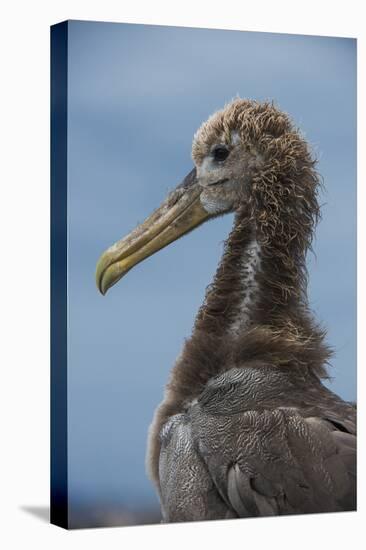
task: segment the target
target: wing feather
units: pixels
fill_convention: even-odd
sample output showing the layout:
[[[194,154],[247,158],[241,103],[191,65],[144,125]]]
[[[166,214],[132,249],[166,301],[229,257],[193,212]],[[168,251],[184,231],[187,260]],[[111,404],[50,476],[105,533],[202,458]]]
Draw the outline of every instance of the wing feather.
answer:
[[[202,399],[194,402],[185,414],[176,415],[163,430],[160,460],[160,483],[164,517],[166,521],[195,520],[341,511],[356,510],[356,435],[355,410],[337,398],[323,394],[323,403],[313,388],[308,403],[302,393],[300,406],[296,406],[297,397],[288,400],[289,406],[283,406],[284,396],[279,395],[279,405],[262,397],[257,407],[245,408],[246,388],[241,383],[240,377],[235,373],[234,383],[215,381],[203,392]]]

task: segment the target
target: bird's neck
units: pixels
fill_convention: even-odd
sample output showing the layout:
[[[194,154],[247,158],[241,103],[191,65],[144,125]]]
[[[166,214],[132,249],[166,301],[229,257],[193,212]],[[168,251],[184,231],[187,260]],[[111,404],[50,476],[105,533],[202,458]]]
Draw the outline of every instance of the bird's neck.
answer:
[[[304,325],[308,316],[307,305],[305,266],[305,258],[297,258],[297,266],[290,247],[285,251],[279,251],[275,237],[272,242],[264,241],[254,222],[242,212],[236,215],[234,226],[225,244],[225,250],[212,284],[207,289],[205,300],[198,313],[193,334],[202,332],[215,335],[216,337],[239,338],[247,331],[258,325],[270,326],[277,330],[289,322],[298,325]]]
[[[198,396],[208,380],[223,371],[235,367],[244,368],[258,362],[281,368],[291,367],[291,371],[323,377],[326,373],[324,367],[330,352],[323,343],[324,334],[314,321],[307,306],[305,259],[305,253],[301,253],[290,243],[285,249],[274,236],[274,241],[264,239],[255,223],[243,212],[236,215],[234,226],[226,243],[223,256],[213,281],[207,290],[205,300],[198,313],[191,338],[187,340],[172,372],[169,395],[176,406]]]
[[[224,253],[212,283],[207,289],[205,299],[198,313],[195,324],[193,336],[205,333],[221,337],[234,338],[246,329],[253,321],[254,312],[258,303],[261,292],[259,276],[263,268],[262,263],[262,254],[261,245],[258,241],[255,228],[249,223],[237,216],[231,233],[225,244]]]

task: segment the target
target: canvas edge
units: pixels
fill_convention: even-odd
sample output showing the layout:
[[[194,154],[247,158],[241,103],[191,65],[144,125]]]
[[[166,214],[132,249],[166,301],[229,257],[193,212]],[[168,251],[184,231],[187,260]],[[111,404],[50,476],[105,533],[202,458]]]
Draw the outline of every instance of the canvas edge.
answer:
[[[50,313],[51,319],[51,426],[50,511],[50,522],[64,528],[68,528],[68,457],[67,434],[67,296],[67,82],[68,60],[68,21],[51,26],[50,34],[51,60],[50,74],[51,96],[51,205],[51,309]]]

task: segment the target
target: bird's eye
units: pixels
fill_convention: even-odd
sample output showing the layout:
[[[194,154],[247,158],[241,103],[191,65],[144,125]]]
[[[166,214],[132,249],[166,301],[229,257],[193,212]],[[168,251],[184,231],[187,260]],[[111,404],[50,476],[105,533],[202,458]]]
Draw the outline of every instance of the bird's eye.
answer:
[[[222,145],[218,145],[220,146],[217,146],[213,149],[212,154],[215,161],[221,162],[225,160],[228,156],[230,151],[229,152],[228,148]]]

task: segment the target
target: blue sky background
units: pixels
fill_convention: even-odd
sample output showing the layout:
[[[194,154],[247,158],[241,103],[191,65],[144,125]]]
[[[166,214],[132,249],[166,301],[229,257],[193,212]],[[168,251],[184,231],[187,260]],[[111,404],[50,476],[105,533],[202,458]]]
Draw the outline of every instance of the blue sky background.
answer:
[[[144,467],[147,430],[173,364],[191,328],[207,284],[211,281],[232,223],[232,215],[212,221],[139,265],[103,298],[97,291],[94,280],[95,266],[101,252],[142,221],[193,166],[190,156],[192,136],[201,123],[234,96],[275,100],[279,107],[291,114],[312,145],[319,159],[319,170],[324,179],[323,214],[315,242],[316,258],[309,256],[311,306],[328,330],[328,341],[335,349],[330,387],[348,401],[356,398],[356,41],[351,39],[75,21],[69,24],[68,186],[69,230],[69,375],[69,498],[74,525],[145,522],[142,511],[156,508],[158,502]]]

